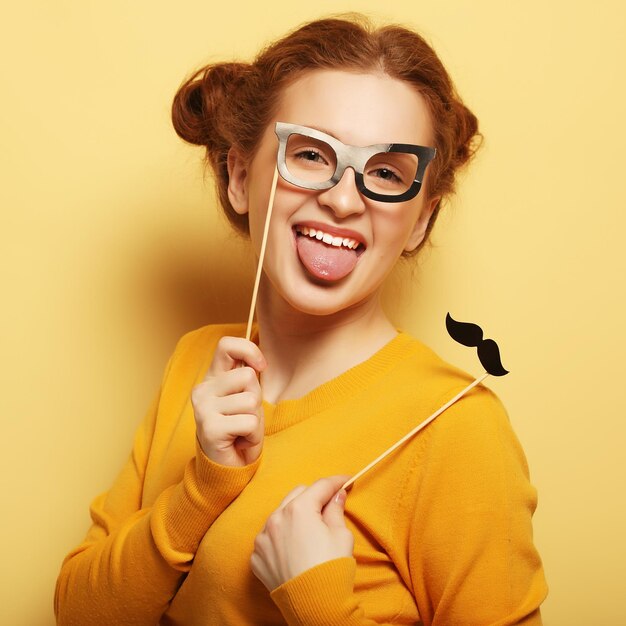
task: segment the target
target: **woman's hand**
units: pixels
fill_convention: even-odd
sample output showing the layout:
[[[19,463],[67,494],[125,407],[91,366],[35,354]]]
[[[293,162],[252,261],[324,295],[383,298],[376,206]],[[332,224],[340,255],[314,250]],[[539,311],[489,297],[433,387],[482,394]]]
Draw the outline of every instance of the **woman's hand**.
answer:
[[[264,425],[261,388],[257,376],[268,364],[258,347],[253,342],[237,337],[222,337],[219,341],[211,364],[202,382],[193,388],[191,396],[196,424],[196,434],[201,447],[208,458],[219,464],[227,466],[243,466],[254,462],[262,452]]]
[[[267,520],[264,528],[256,537],[254,551],[251,556],[252,571],[270,591],[304,571],[321,563],[337,558],[352,555],[355,539],[343,520],[346,490],[337,491],[351,477],[342,475],[319,479],[309,487],[299,486],[291,491]]]

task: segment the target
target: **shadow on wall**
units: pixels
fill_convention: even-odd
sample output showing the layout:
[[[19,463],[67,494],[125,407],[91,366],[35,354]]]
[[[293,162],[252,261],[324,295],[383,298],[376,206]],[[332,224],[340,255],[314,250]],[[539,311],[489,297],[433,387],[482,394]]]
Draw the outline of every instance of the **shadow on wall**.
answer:
[[[175,328],[180,334],[207,324],[246,321],[248,316],[254,278],[255,263],[248,241],[237,234],[220,219],[218,224],[210,224],[205,219],[200,227],[191,220],[178,219],[169,223],[165,220],[160,221],[159,230],[152,230],[140,243],[133,241],[133,257],[140,260],[136,265],[128,263],[125,268],[119,267],[118,277],[127,297],[131,298],[136,306],[143,309],[143,316],[155,318],[147,321],[166,329]],[[175,210],[170,215],[177,215]]]
[[[64,465],[57,486],[61,490],[72,489],[76,503],[58,510],[58,548],[51,550],[45,565],[38,564],[39,579],[33,583],[39,590],[40,602],[19,601],[15,607],[17,614],[11,624],[53,626],[52,598],[61,562],[69,550],[81,541],[87,528],[87,505],[100,489],[105,476],[107,486],[124,460],[137,422],[147,407],[177,340],[187,332],[207,324],[247,320],[253,283],[254,262],[248,243],[219,220],[207,220],[204,215],[216,210],[213,206],[203,207],[199,220],[195,209],[177,207],[175,202],[144,203],[138,207],[129,207],[130,220],[93,225],[99,232],[92,235],[93,249],[86,251],[77,283],[70,288],[76,295],[76,318],[80,327],[75,334],[77,355],[86,371],[85,377],[97,393],[98,416],[113,415],[119,417],[97,420],[95,428],[78,419],[74,437],[65,449],[81,468],[96,454],[95,466],[87,477],[72,478],[73,468]],[[94,395],[76,399],[73,411],[77,416],[88,415]],[[77,381],[68,373],[63,382],[69,394]],[[106,384],[95,381],[94,370]]]

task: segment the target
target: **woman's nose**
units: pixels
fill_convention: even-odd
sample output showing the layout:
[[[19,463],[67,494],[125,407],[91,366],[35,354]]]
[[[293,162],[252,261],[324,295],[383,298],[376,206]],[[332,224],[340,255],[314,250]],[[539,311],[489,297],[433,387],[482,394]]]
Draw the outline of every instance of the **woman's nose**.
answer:
[[[338,183],[332,187],[321,192],[318,196],[318,201],[322,206],[327,206],[339,217],[345,217],[352,214],[364,212],[366,207],[362,197],[356,185],[355,172],[351,167],[347,167]]]

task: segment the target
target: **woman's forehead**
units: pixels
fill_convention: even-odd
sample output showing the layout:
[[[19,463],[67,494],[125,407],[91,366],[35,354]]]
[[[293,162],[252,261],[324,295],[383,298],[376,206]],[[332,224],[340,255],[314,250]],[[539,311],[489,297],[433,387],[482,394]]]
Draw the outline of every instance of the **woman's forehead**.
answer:
[[[287,87],[280,98],[274,121],[281,121],[315,128],[332,135],[344,143],[360,146],[382,143],[411,143],[423,145],[432,145],[432,123],[428,104],[415,86],[380,72],[360,73],[338,70],[315,70],[306,73]]]

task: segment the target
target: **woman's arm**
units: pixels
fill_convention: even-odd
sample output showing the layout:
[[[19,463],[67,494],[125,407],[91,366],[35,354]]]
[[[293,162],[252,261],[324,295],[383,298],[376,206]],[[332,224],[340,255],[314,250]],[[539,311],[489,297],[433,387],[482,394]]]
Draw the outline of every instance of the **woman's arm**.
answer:
[[[190,568],[200,541],[212,523],[245,486],[254,473],[259,462],[240,468],[226,468],[213,463],[198,450],[196,457],[189,462],[182,481],[164,491],[150,508],[136,510],[126,517],[123,512],[138,494],[137,483],[118,480],[111,491],[95,499],[91,507],[92,526],[84,542],[69,554],[63,564],[57,583],[55,598],[55,610],[58,625],[79,624],[83,626],[109,624],[123,625],[128,624],[155,625],[180,586],[182,577]],[[129,477],[126,468],[121,477]]]
[[[402,490],[398,510],[389,511],[395,521],[397,553],[408,555],[408,572],[422,624],[428,626],[541,626],[539,607],[547,590],[540,559],[532,541],[531,517],[536,505],[536,493],[529,481],[525,457],[499,401],[487,389],[481,389],[450,409],[419,436],[424,439],[414,460],[415,470],[406,473],[411,477]],[[271,596],[290,626],[374,626],[383,624],[366,616],[353,589],[357,564],[353,557],[346,556],[324,562],[303,572],[272,590]]]
[[[537,502],[536,491],[530,483],[526,459],[503,407],[496,397],[485,388],[479,388],[450,408],[429,427],[423,455],[419,460],[420,478],[413,504],[409,538],[409,560],[412,583],[422,620],[427,626],[541,625],[539,606],[546,596],[547,588],[540,558],[534,545],[531,521]]]
[[[161,398],[159,392],[135,436],[132,454],[111,489],[94,500],[90,509],[92,524],[84,541],[65,558],[57,582],[55,596],[55,610],[58,625],[73,624],[101,626],[105,624],[154,626],[171,601],[192,563],[199,544],[210,525],[243,489],[257,470],[261,455],[253,463],[239,467],[229,467],[216,463],[207,457],[196,439],[196,456],[188,462],[181,481],[163,491],[151,507],[141,508],[143,484]],[[162,389],[175,359],[176,351],[167,366]]]

